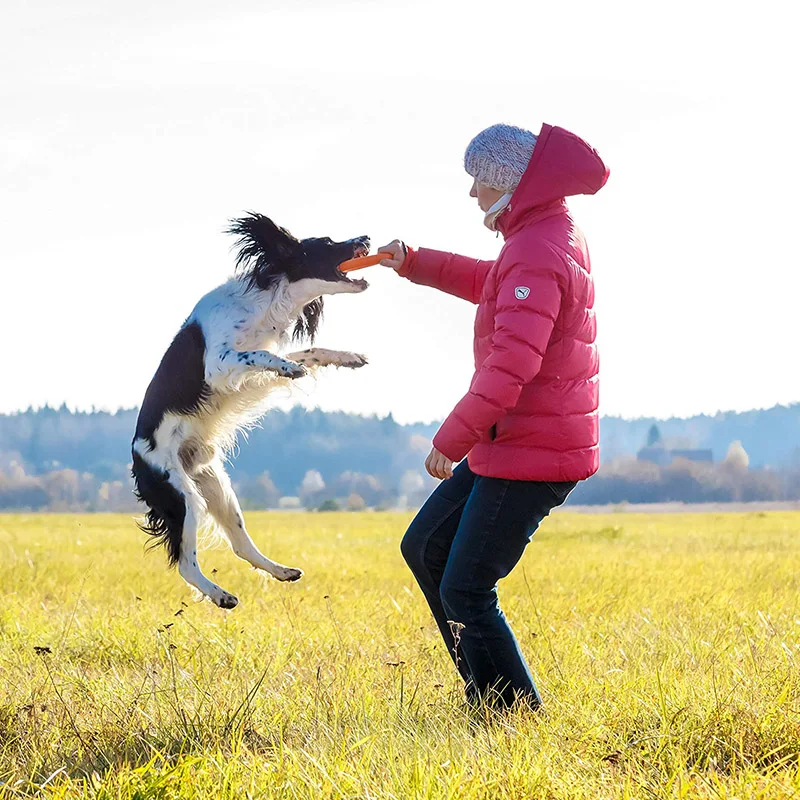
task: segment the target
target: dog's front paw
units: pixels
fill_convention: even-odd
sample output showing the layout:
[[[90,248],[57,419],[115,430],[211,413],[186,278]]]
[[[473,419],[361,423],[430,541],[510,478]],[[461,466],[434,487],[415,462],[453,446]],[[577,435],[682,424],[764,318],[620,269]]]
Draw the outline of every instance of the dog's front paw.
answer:
[[[296,379],[306,376],[308,373],[308,369],[303,365],[292,362],[286,362],[280,366],[278,372],[283,378]]]
[[[368,364],[368,360],[366,356],[354,353],[344,353],[342,358],[338,366],[353,369],[358,369]]]

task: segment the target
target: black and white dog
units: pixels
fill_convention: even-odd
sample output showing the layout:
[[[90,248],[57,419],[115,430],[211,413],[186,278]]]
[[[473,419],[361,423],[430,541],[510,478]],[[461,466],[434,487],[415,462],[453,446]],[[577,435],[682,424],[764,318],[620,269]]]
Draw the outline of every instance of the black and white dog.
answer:
[[[348,279],[337,267],[345,260],[369,253],[368,236],[337,243],[327,238],[298,239],[266,217],[252,213],[233,222],[228,232],[238,236],[235,276],[203,297],[184,323],[165,354],[149,386],[140,411],[132,447],[132,473],[137,497],[150,508],[140,526],[166,548],[171,566],[176,564],[182,578],[221,608],[234,608],[239,601],[201,573],[197,553],[198,530],[214,524],[226,534],[236,555],[281,581],[295,581],[302,576],[301,570],[280,565],[263,555],[251,540],[223,462],[235,442],[237,432],[253,424],[267,411],[270,393],[320,366],[360,368],[367,360],[359,354],[314,348],[281,356],[273,353],[293,339],[314,339],[323,311],[322,295],[364,292],[367,282]]]

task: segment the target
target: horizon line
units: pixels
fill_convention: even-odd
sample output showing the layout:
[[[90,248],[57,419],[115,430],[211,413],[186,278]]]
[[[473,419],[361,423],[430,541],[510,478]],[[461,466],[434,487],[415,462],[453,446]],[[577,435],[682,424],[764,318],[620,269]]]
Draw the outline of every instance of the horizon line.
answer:
[[[727,415],[742,415],[756,412],[769,411],[780,408],[789,409],[800,406],[800,400],[789,403],[776,403],[770,406],[755,407],[743,410],[719,409],[714,412],[698,412],[688,415],[675,415],[667,417],[647,416],[626,417],[618,414],[601,414],[600,419],[620,420],[626,422],[651,421],[655,423],[673,420],[689,420],[704,417],[710,418]],[[89,409],[71,406],[64,401],[57,406],[47,403],[37,406],[32,404],[25,408],[20,408],[9,411],[0,411],[0,417],[10,417],[43,411],[66,411],[73,415],[106,414],[110,416],[128,412],[138,412],[139,406],[120,406],[113,410],[93,406]],[[421,425],[427,426],[441,424],[443,420],[439,419],[428,421],[418,420],[405,423],[397,422],[392,411],[382,416],[377,412],[369,414],[339,409],[325,410],[318,406],[310,408],[297,404],[288,409],[278,408],[270,409],[267,413],[279,412],[287,414],[299,409],[305,413],[318,412],[325,414],[343,414],[364,419],[392,420],[401,427],[409,427]]]

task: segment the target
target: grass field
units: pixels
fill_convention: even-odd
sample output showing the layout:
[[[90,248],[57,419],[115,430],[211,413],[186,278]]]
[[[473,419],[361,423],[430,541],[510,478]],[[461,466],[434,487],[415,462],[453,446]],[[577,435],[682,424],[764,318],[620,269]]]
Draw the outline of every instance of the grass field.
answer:
[[[123,798],[508,798],[789,797],[800,792],[800,550],[798,513],[678,515],[556,515],[545,523],[515,573],[501,585],[501,598],[543,693],[548,714],[481,715],[464,707],[460,688],[420,595],[398,553],[407,515],[343,514],[249,514],[251,533],[269,556],[307,570],[304,580],[292,586],[266,581],[224,549],[205,552],[203,567],[242,601],[232,613],[195,601],[159,553],[143,554],[143,539],[128,516],[0,516],[0,799],[21,796]]]

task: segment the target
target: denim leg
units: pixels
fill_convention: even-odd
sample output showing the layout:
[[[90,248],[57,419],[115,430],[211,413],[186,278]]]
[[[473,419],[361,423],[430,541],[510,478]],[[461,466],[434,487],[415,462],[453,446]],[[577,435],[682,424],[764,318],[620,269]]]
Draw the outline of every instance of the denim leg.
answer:
[[[521,557],[531,537],[552,508],[563,503],[574,484],[550,484],[542,482],[513,481],[477,476],[471,494],[463,511],[439,590],[446,618],[460,624],[458,650],[480,695],[509,706],[520,696],[537,707],[541,700],[526,662],[498,602],[497,582],[509,574]]]
[[[463,510],[472,489],[475,477],[464,460],[454,471],[453,477],[441,483],[419,511],[409,527],[401,543],[401,552],[425,596],[444,641],[447,650],[465,681],[469,684],[470,678],[463,660],[459,661],[455,658],[453,636],[440,598],[440,585]]]

